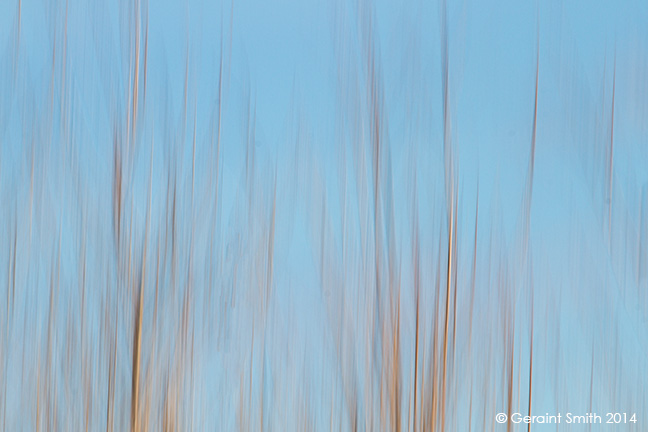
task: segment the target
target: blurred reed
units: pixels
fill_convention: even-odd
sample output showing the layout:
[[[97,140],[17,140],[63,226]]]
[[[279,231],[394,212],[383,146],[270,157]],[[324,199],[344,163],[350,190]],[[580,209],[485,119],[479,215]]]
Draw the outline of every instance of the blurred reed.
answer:
[[[400,29],[424,48],[399,51],[401,58],[381,46],[390,44],[381,30],[381,4],[335,2],[325,18],[332,29],[334,84],[329,118],[310,106],[319,96],[300,93],[295,82],[287,109],[278,100],[274,109],[288,112],[282,131],[263,131],[273,113],[238,58],[237,14],[245,15],[253,4],[220,3],[216,12],[207,3],[189,2],[183,11],[169,7],[184,26],[167,28],[147,0],[121,1],[114,5],[68,0],[49,4],[42,11],[20,0],[9,9],[12,17],[3,46],[0,97],[0,430],[456,431],[531,430],[537,426],[495,423],[495,413],[647,412],[648,181],[641,172],[624,175],[619,165],[631,171],[633,159],[646,163],[646,105],[637,108],[639,139],[615,112],[628,107],[628,91],[647,95],[642,77],[627,81],[621,92],[616,76],[633,65],[616,59],[611,82],[604,75],[600,99],[579,78],[580,70],[544,63],[540,17],[533,47],[535,76],[531,72],[523,99],[527,121],[515,127],[531,134],[514,141],[521,157],[510,165],[522,167],[514,185],[504,185],[465,160],[479,148],[461,132],[470,126],[461,114],[461,6],[442,0],[430,19],[437,34],[417,38],[419,28]],[[577,173],[567,181],[551,167],[561,155],[551,145],[558,135],[570,150],[566,169]],[[555,106],[583,119],[552,124],[549,112]],[[438,71],[430,72],[414,58],[426,55]],[[622,430],[645,430],[645,420],[624,425]],[[562,99],[551,94],[557,85],[569,90]],[[402,74],[395,74],[391,62],[403,62]],[[636,76],[646,76],[645,54]]]

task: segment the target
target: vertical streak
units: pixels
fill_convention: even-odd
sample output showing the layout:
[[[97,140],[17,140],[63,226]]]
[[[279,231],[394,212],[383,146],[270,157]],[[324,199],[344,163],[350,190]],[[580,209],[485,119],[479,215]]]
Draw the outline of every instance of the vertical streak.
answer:
[[[532,402],[532,388],[533,366],[533,350],[534,328],[534,323],[533,316],[534,314],[533,303],[532,301],[531,316],[531,332],[530,347],[529,384],[529,388],[528,416],[531,416]],[[527,429],[528,432],[530,432],[531,428],[531,423],[529,423]]]
[[[612,213],[613,184],[613,170],[614,148],[614,124],[615,102],[616,74],[616,51],[615,53],[614,61],[613,82],[612,104],[611,117],[611,123],[609,168],[608,177],[608,200],[608,235],[611,245],[611,235]]]

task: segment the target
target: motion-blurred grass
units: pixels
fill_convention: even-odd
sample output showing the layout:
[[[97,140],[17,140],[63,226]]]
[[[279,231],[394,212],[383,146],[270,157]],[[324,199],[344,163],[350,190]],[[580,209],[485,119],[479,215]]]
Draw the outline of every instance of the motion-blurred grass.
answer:
[[[0,430],[204,431],[321,431],[646,430],[648,367],[648,57],[647,6],[638,1],[622,10],[596,3],[422,2],[396,6],[385,2],[258,2],[38,1],[16,0],[0,5],[0,298]],[[497,424],[495,414],[552,415],[570,413],[636,413],[636,423],[587,425]]]

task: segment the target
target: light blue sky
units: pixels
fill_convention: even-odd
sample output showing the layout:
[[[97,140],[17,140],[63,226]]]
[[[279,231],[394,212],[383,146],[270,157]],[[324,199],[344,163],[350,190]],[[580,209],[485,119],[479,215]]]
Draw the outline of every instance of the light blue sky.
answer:
[[[401,292],[402,403],[407,407],[411,386],[414,322],[412,237],[414,212],[418,219],[425,329],[431,332],[437,264],[446,261],[447,226],[444,175],[440,5],[434,2],[255,1],[114,2],[24,0],[0,3],[0,291],[0,315],[2,375],[0,413],[5,430],[32,430],[37,397],[57,399],[59,428],[80,427],[79,395],[83,389],[83,355],[88,356],[93,385],[92,429],[105,429],[108,351],[117,310],[117,430],[127,426],[130,410],[133,301],[128,283],[120,280],[113,224],[114,138],[120,138],[124,156],[124,243],[132,243],[133,267],[139,266],[145,243],[148,276],[159,272],[160,320],[153,323],[155,282],[151,275],[144,286],[144,367],[158,411],[166,373],[178,359],[185,281],[191,279],[192,328],[195,333],[194,369],[185,372],[183,428],[199,430],[236,430],[240,409],[256,425],[261,399],[266,407],[265,428],[296,431],[307,400],[314,430],[329,430],[331,417],[348,429],[343,387],[353,380],[365,402],[375,376],[366,367],[371,358],[370,330],[373,241],[371,114],[367,85],[367,46],[376,50],[376,72],[381,93],[383,241],[387,245],[390,219],[396,240],[382,254],[399,257]],[[458,201],[457,258],[457,353],[451,371],[448,429],[480,430],[477,420],[504,410],[504,381],[503,291],[515,306],[515,374],[521,375],[516,407],[527,412],[530,298],[534,305],[534,412],[588,412],[591,385],[593,410],[647,413],[648,257],[648,5],[645,1],[530,1],[448,1],[449,111]],[[530,220],[530,267],[520,247],[533,120],[536,57],[539,61],[537,136]],[[166,198],[177,180],[176,271],[170,256],[156,263],[171,216]],[[141,28],[137,126],[131,135],[136,33],[128,33],[133,15]],[[477,191],[479,196],[475,298],[472,329],[467,315],[474,245]],[[614,157],[610,206],[609,158],[613,85],[614,89]],[[368,430],[378,408],[360,404],[361,430]],[[52,319],[48,302],[52,279],[60,281]],[[272,277],[267,253],[275,198]],[[49,327],[53,335],[51,368],[45,365]],[[83,294],[80,269],[85,260],[87,290]],[[389,190],[393,196],[393,219],[387,216]],[[239,398],[245,388],[253,394],[245,405]],[[150,186],[150,228],[145,236]],[[260,287],[270,279],[268,299]],[[11,294],[15,255],[15,298]],[[635,431],[647,424],[641,417]]]

